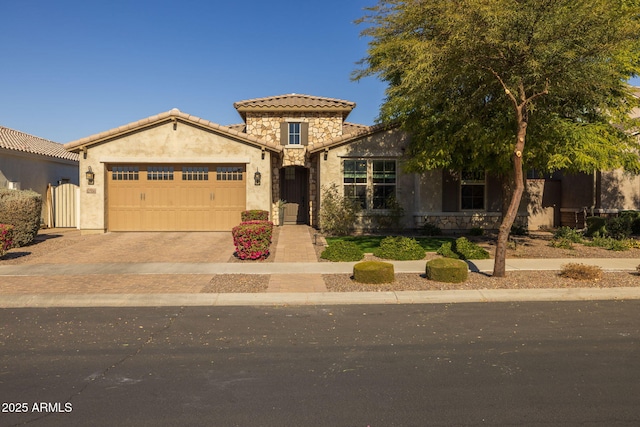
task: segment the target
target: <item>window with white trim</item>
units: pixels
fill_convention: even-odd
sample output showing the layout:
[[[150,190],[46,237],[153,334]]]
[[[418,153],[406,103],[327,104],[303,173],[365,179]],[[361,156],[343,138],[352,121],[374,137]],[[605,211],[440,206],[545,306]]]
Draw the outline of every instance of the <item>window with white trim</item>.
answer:
[[[485,210],[485,171],[464,171],[461,173],[460,192],[460,210]]]
[[[355,201],[364,209],[389,209],[394,206],[396,194],[397,170],[396,160],[378,160],[356,159],[356,160],[343,160],[343,176],[344,194],[345,198]]]

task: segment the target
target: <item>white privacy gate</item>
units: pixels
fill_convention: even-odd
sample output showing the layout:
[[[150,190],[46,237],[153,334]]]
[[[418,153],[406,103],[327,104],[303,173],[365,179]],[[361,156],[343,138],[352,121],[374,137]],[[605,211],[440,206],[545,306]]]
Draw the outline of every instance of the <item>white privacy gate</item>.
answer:
[[[74,184],[66,183],[54,187],[50,185],[48,195],[50,197],[49,204],[50,208],[48,222],[48,227],[71,228],[79,228],[79,186]]]

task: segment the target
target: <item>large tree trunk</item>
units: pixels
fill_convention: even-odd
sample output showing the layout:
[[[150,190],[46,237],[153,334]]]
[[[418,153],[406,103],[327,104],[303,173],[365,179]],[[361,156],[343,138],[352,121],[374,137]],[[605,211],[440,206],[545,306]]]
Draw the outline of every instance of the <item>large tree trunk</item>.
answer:
[[[505,277],[506,273],[506,251],[510,232],[517,215],[518,210],[524,190],[524,180],[522,156],[526,135],[527,123],[523,115],[525,105],[521,105],[516,108],[518,123],[518,127],[517,138],[513,155],[513,176],[514,180],[513,191],[510,202],[506,211],[503,215],[502,222],[500,226],[496,244],[496,249],[493,274],[494,277]]]

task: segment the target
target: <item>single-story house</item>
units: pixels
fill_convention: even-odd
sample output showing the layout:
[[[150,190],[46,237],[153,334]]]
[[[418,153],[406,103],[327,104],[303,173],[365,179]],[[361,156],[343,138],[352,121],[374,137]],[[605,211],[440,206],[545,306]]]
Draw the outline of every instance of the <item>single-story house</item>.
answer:
[[[43,199],[43,218],[46,218],[46,213],[49,208],[47,204],[47,191],[49,184],[56,185],[67,183],[79,185],[79,157],[77,153],[67,151],[61,144],[9,128],[0,126],[0,188],[19,189],[26,190],[30,189],[42,195]]]
[[[242,119],[240,124],[223,126],[175,109],[65,144],[65,148],[80,155],[81,227],[83,233],[102,233],[108,231],[162,231],[229,230],[240,222],[240,212],[249,209],[268,210],[275,222],[318,225],[323,189],[335,184],[342,194],[359,202],[363,208],[361,228],[376,228],[386,216],[401,212],[401,224],[406,228],[420,227],[426,220],[448,231],[475,227],[496,228],[500,220],[501,201],[500,188],[495,179],[484,174],[436,170],[420,174],[403,172],[403,155],[410,137],[399,129],[382,125],[366,126],[346,121],[356,103],[339,99],[295,94],[237,101],[234,106]],[[527,181],[527,195],[522,204],[519,221],[531,229],[561,225],[563,211],[582,212],[586,209],[602,210],[638,208],[640,201],[640,180],[617,173],[598,173],[590,175],[539,177],[532,174]],[[279,218],[279,201],[285,201],[284,218]]]

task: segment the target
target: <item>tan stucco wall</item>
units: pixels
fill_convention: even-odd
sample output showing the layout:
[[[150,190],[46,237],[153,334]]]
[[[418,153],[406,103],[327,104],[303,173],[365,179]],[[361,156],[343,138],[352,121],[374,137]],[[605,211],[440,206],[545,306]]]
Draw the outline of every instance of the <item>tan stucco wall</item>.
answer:
[[[608,172],[602,172],[599,179],[600,185],[600,208],[605,209],[636,210],[640,209],[640,177],[620,170]]]
[[[105,211],[107,205],[106,196],[106,163],[246,163],[246,183],[247,209],[257,209],[270,210],[271,197],[269,184],[271,180],[270,155],[266,151],[264,160],[260,148],[178,121],[175,131],[172,123],[167,123],[89,147],[86,160],[80,153],[80,172],[83,178],[80,182],[80,193],[81,213],[80,228],[87,233],[106,230]],[[90,165],[95,174],[95,184],[89,187],[84,175]],[[258,186],[254,185],[254,173],[258,170],[262,175],[262,184]]]
[[[78,184],[78,163],[70,160],[58,159],[10,150],[0,149],[0,188],[8,188],[9,182],[19,182],[22,190],[32,190],[42,195],[43,199],[43,218],[46,211],[46,195],[48,184],[57,185],[59,180],[68,179],[70,183]]]
[[[403,166],[402,157],[408,141],[406,134],[398,130],[391,130],[378,133],[350,143],[330,149],[326,160],[321,152],[318,159],[319,178],[319,189],[335,184],[342,190],[343,186],[343,160],[348,159],[397,159],[397,175],[396,198],[404,210],[402,225],[409,228],[413,227],[413,213],[415,209],[416,191],[416,184],[415,173],[403,173]],[[362,212],[365,216],[376,211]],[[320,206],[322,190],[320,191]]]

